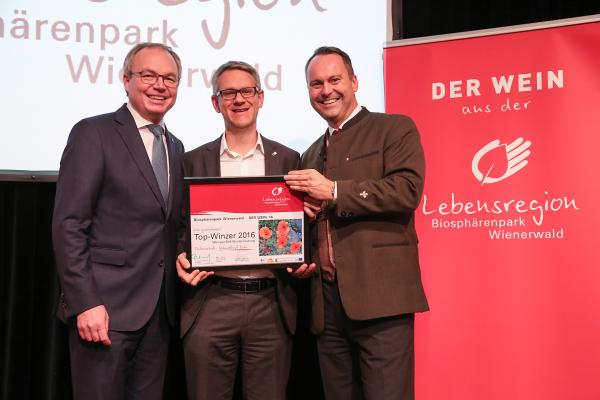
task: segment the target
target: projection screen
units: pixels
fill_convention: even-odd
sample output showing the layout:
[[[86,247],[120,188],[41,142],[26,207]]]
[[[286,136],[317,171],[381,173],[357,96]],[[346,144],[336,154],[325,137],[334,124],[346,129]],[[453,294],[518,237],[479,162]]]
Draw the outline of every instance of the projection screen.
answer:
[[[265,102],[258,121],[259,132],[302,152],[324,130],[325,124],[312,109],[308,101],[304,71],[305,62],[315,48],[324,45],[338,46],[350,53],[360,85],[358,95],[359,102],[374,111],[383,111],[382,45],[386,38],[386,1],[332,0],[89,0],[54,1],[40,0],[3,0],[0,4],[0,69],[5,95],[2,105],[2,121],[0,155],[0,170],[58,170],[60,157],[71,127],[82,118],[113,111],[127,101],[121,79],[121,67],[124,56],[135,43],[142,41],[161,42],[174,48],[182,58],[183,71],[177,103],[165,118],[166,125],[184,142],[187,151],[215,138],[223,132],[222,117],[211,108],[210,74],[221,64],[229,60],[243,60],[257,67],[265,90]]]

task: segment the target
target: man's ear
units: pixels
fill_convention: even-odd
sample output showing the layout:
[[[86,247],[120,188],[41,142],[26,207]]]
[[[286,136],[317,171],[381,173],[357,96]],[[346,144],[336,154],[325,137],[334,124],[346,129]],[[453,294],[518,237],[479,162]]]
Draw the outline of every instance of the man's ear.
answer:
[[[259,108],[262,108],[264,101],[264,91],[260,90],[258,94],[259,104]]]
[[[211,99],[213,107],[217,113],[221,113],[220,107],[217,96],[216,95],[212,95],[214,96],[211,96]]]
[[[124,74],[123,77],[123,82],[125,91],[127,96],[128,96],[129,86],[130,77],[126,74]]]

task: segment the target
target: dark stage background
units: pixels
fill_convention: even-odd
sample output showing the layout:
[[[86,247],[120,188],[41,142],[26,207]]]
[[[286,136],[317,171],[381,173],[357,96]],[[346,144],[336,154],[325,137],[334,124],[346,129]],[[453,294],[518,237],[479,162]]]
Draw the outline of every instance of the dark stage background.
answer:
[[[54,316],[58,291],[51,241],[50,228],[55,188],[54,174],[22,173],[15,171],[0,171],[0,400],[26,399],[46,399],[69,400],[71,396],[66,329]],[[600,13],[600,1],[570,0],[531,0],[527,1],[507,0],[393,0],[392,5],[392,18],[394,39],[419,37],[573,17]],[[301,296],[299,332],[295,339],[294,356],[288,391],[290,399],[323,399],[314,340],[308,332],[307,295]],[[184,399],[185,395],[181,349],[177,340],[173,340],[164,399]],[[237,391],[236,399],[242,398]]]

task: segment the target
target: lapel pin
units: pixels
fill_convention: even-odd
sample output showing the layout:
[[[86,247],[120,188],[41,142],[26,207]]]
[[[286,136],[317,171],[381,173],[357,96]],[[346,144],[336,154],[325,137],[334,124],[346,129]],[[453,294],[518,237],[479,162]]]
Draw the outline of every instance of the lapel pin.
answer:
[[[273,153],[272,151],[272,156],[276,156],[277,154],[277,153],[275,150]]]

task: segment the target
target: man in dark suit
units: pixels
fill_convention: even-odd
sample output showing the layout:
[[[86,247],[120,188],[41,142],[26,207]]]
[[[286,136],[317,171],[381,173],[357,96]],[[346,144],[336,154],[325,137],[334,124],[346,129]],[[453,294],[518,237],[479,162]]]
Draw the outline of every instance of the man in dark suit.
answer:
[[[290,366],[291,342],[296,326],[296,297],[290,277],[302,278],[309,277],[316,266],[303,265],[296,270],[246,269],[189,272],[190,265],[185,253],[181,253],[176,262],[180,278],[189,285],[185,291],[181,312],[181,333],[184,348],[188,394],[190,399],[230,400],[233,394],[236,372],[240,366],[244,398],[250,400],[284,400]],[[215,140],[185,154],[184,163],[186,176],[205,177],[282,175],[299,166],[298,153],[257,133],[257,115],[263,103],[264,96],[257,71],[246,62],[230,61],[220,66],[212,76],[213,97],[211,101],[216,112],[222,114],[226,132]]]
[[[336,47],[323,47],[316,50],[306,64],[306,77],[311,105],[328,124],[327,130],[302,156],[302,170],[290,172],[285,179],[292,189],[306,192],[305,210],[313,222],[313,254],[319,267],[312,280],[312,329],[317,335],[319,358],[326,399],[414,399],[414,381],[413,314],[427,310],[428,306],[421,281],[417,250],[417,237],[414,226],[414,211],[420,203],[424,177],[424,159],[418,130],[407,116],[372,113],[358,105],[355,94],[359,86],[349,56]]]
[[[68,324],[73,392],[75,399],[162,399],[170,326],[176,322],[175,277],[176,270],[174,264],[183,188],[182,143],[166,129],[163,117],[175,103],[181,71],[181,61],[172,49],[161,44],[143,43],[131,49],[124,61],[123,80],[128,102],[115,112],[84,119],[73,127],[61,160],[53,219],[53,241],[61,290],[58,314]]]

